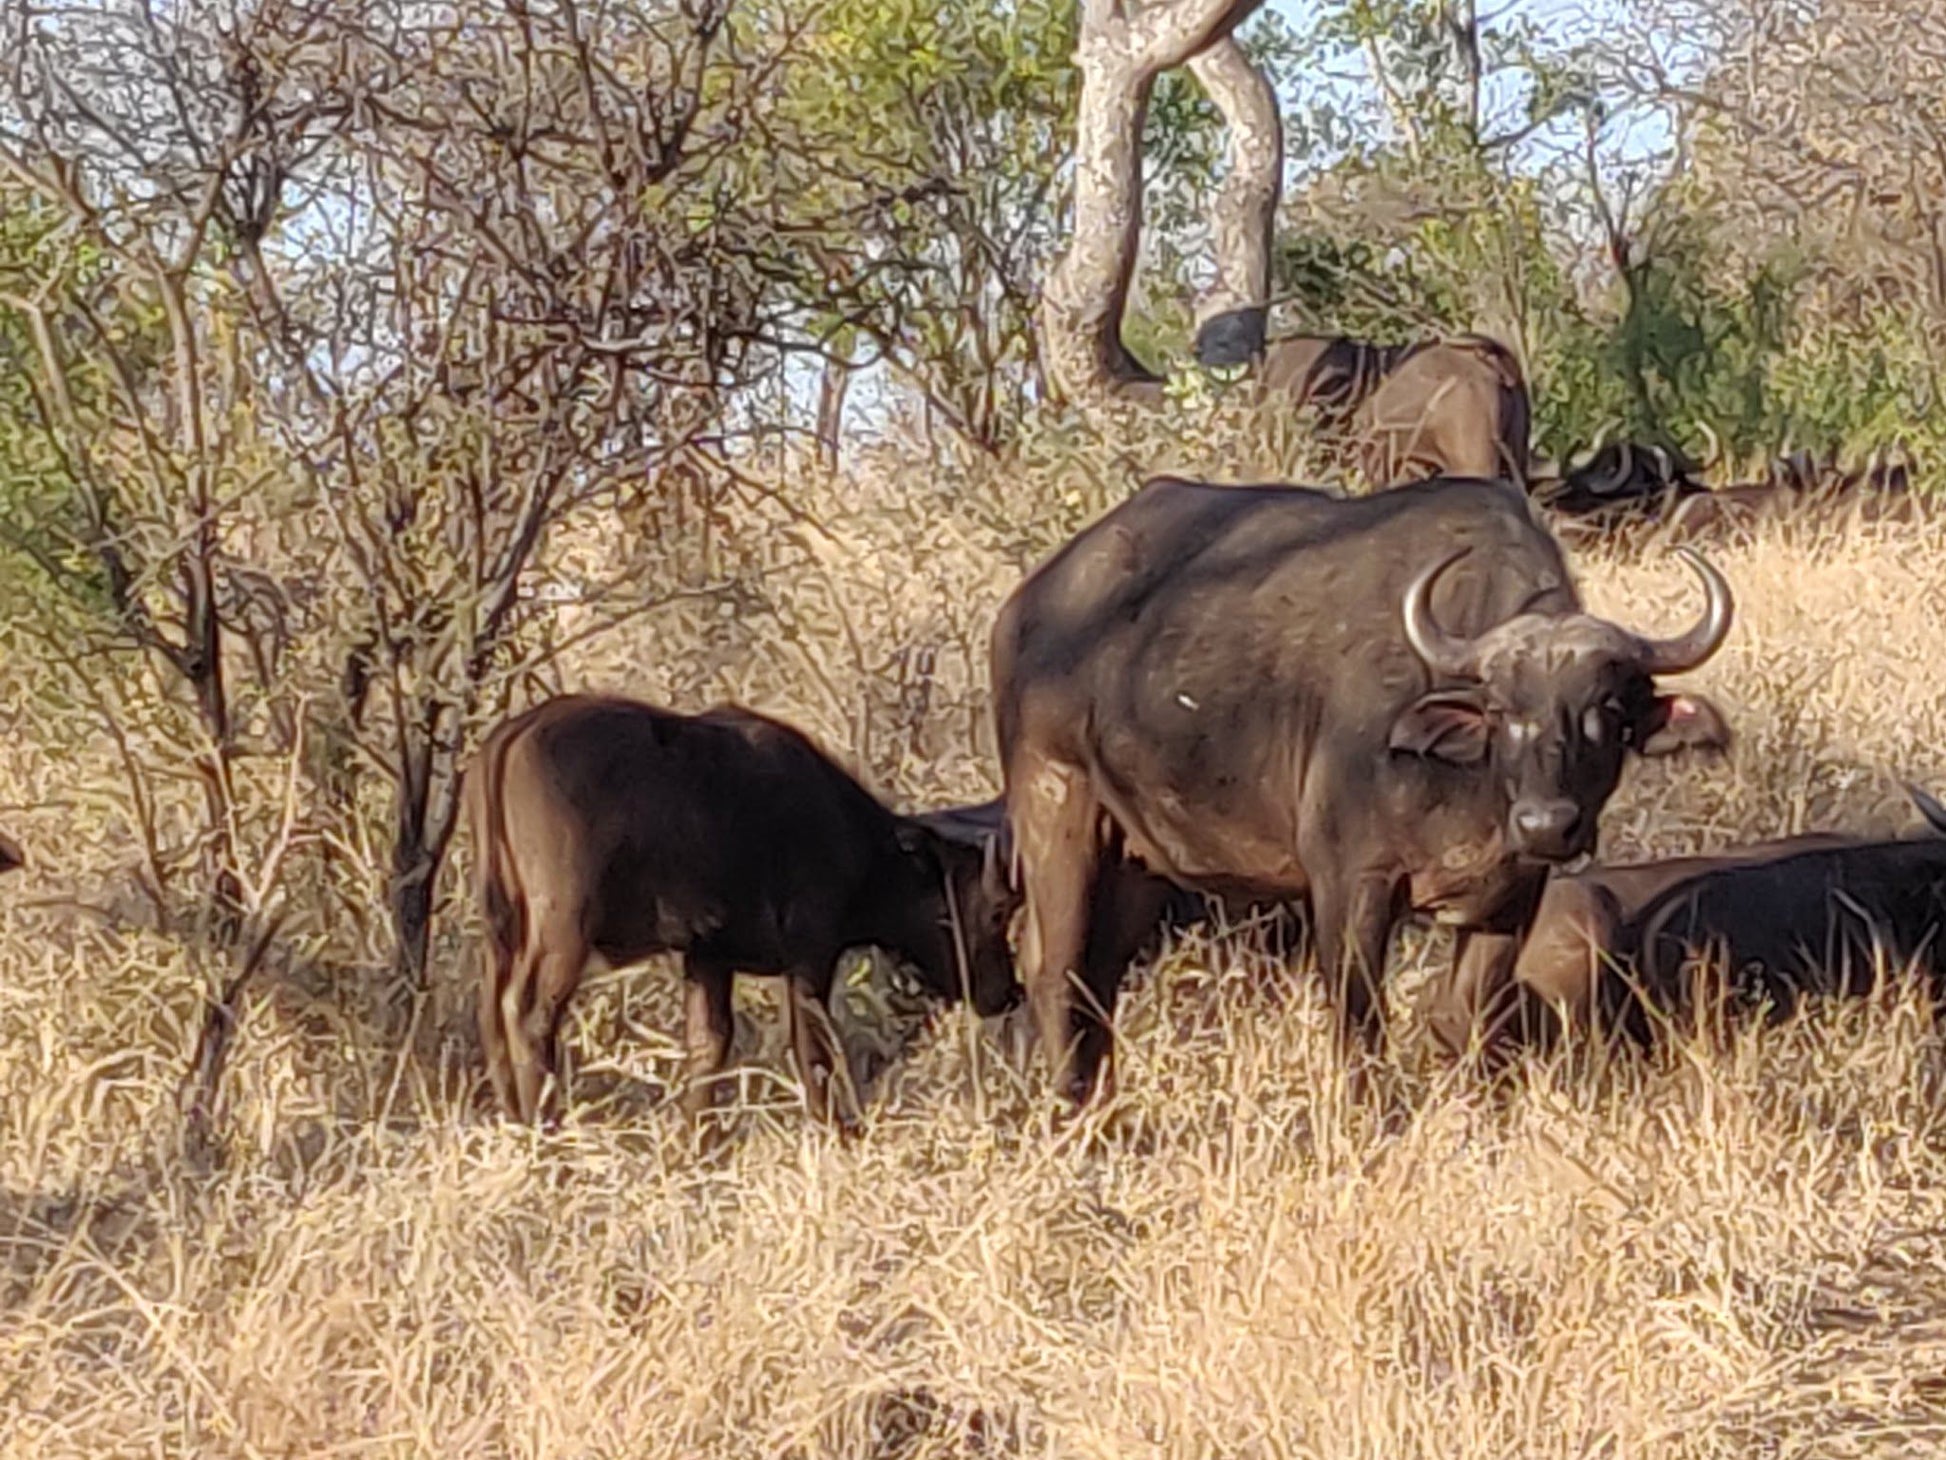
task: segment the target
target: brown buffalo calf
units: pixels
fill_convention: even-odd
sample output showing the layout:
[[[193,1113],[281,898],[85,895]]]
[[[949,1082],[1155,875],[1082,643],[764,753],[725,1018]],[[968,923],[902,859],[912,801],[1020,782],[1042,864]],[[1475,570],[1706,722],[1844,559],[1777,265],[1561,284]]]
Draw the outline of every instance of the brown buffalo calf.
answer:
[[[1346,433],[1356,447],[1362,472],[1375,490],[1440,475],[1524,480],[1529,469],[1530,399],[1518,361],[1507,348],[1489,336],[1470,334],[1447,339],[1425,339],[1398,346],[1332,336],[1293,336],[1272,341],[1265,347],[1257,377],[1263,392],[1315,408],[1328,430]]]
[[[751,711],[725,706],[692,717],[624,699],[564,696],[503,723],[484,743],[467,780],[490,958],[478,1008],[490,1077],[502,1107],[528,1121],[538,1117],[563,1012],[591,957],[618,967],[664,951],[684,955],[688,1064],[684,1106],[693,1116],[706,1106],[731,1049],[733,972],[785,976],[784,1013],[812,1114],[828,1116],[828,1081],[843,1055],[805,1005],[829,1000],[836,958],[853,946],[876,945],[910,960],[928,991],[943,999],[967,996],[982,1015],[1001,1012],[1018,997],[1007,943],[1005,882],[993,846],[954,844],[915,820],[893,814],[795,729]]]
[[[1892,967],[1916,966],[1939,991],[1946,961],[1946,808],[1915,786],[1912,794],[1931,830],[1914,838],[1871,840],[1834,833],[1816,833],[1735,848],[1717,854],[1596,868],[1550,878],[1532,928],[1514,963],[1512,996],[1499,1001],[1500,1035],[1548,1040],[1566,1023],[1588,1031],[1621,1030],[1639,1041],[1648,1038],[1654,1014],[1676,1009],[1684,999],[1686,971],[1701,957],[1722,970],[1722,993],[1737,1002],[1767,1002],[1782,1012],[1807,993],[1858,993],[1868,989],[1881,961]],[[1496,973],[1470,948],[1462,953],[1455,981],[1476,990],[1496,982]],[[1453,1011],[1441,1004],[1431,1012],[1436,1033]]]

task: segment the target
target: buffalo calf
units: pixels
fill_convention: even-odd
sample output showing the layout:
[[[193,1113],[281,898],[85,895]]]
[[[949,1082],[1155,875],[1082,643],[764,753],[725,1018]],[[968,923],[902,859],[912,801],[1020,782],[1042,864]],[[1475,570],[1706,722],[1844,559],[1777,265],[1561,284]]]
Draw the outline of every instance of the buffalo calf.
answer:
[[[1439,475],[1524,479],[1529,471],[1530,399],[1518,361],[1506,347],[1488,336],[1471,334],[1390,346],[1333,336],[1292,336],[1272,341],[1264,350],[1258,378],[1265,393],[1315,408],[1327,429],[1345,433],[1356,448],[1362,472],[1375,490]]]
[[[681,952],[686,983],[687,1112],[701,1113],[728,1058],[732,1031],[733,972],[784,976],[790,1040],[812,1113],[825,1119],[832,1065],[844,1058],[807,1004],[828,1000],[837,958],[851,946],[877,945],[910,961],[927,990],[945,999],[966,995],[982,1015],[1005,1011],[1017,996],[1007,942],[1005,878],[992,846],[955,844],[921,823],[890,812],[796,729],[736,706],[690,716],[623,699],[568,696],[550,700],[496,728],[479,751],[467,790],[490,953],[478,1010],[489,1073],[501,1107],[527,1121],[537,1119],[564,1009],[592,956],[618,966],[661,952]]]

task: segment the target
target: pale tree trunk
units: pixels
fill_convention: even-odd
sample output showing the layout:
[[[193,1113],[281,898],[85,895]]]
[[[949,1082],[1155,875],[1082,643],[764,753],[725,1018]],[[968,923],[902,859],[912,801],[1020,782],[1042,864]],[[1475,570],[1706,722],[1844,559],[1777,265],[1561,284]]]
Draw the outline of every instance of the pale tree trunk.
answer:
[[[1284,136],[1276,94],[1268,79],[1249,59],[1233,35],[1227,35],[1189,62],[1191,71],[1227,121],[1227,172],[1213,203],[1212,233],[1215,247],[1216,278],[1197,305],[1197,358],[1212,366],[1245,364],[1261,353],[1266,339],[1272,241],[1284,159]]]
[[[1055,389],[1090,415],[1111,414],[1116,406],[1160,402],[1160,380],[1129,353],[1122,340],[1121,324],[1138,256],[1141,232],[1143,177],[1141,142],[1155,76],[1224,43],[1226,52],[1212,66],[1219,79],[1210,94],[1227,113],[1237,71],[1252,70],[1239,52],[1227,58],[1229,35],[1262,0],[1154,0],[1136,10],[1119,0],[1083,0],[1078,59],[1082,74],[1077,123],[1073,237],[1044,287],[1040,315],[1045,371]],[[1240,190],[1226,183],[1221,206],[1232,207]],[[1219,227],[1217,235],[1227,243],[1247,230]],[[1240,277],[1227,264],[1218,270],[1221,280]],[[1267,232],[1262,249],[1267,268]]]
[[[843,434],[843,418],[852,372],[851,361],[828,356],[823,363],[820,381],[816,434],[819,462],[825,470],[835,472],[840,462]]]

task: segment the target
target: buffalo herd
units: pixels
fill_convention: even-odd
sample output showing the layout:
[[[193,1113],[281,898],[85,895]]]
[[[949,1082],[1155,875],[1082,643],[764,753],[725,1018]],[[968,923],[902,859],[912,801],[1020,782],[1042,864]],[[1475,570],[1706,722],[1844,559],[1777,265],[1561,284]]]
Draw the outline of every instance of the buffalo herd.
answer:
[[[1127,969],[1164,933],[1222,911],[1269,910],[1279,933],[1307,929],[1351,1080],[1382,1054],[1384,985],[1393,930],[1411,916],[1450,928],[1456,948],[1423,1007],[1428,1034],[1449,1057],[1470,1059],[1582,1032],[1640,1042],[1697,996],[1788,1010],[1803,992],[1860,993],[1890,966],[1946,999],[1946,805],[1909,786],[1927,830],[1900,840],[1817,833],[1642,864],[1585,865],[1629,757],[1722,752],[1732,729],[1714,703],[1669,681],[1703,665],[1727,640],[1735,613],[1731,584],[1693,547],[1675,546],[1702,589],[1690,628],[1655,638],[1588,611],[1560,543],[1582,527],[1653,521],[1663,533],[1859,494],[1909,505],[1906,468],[1881,459],[1859,472],[1789,454],[1761,482],[1710,490],[1668,449],[1603,444],[1565,475],[1539,471],[1528,455],[1528,398],[1515,360],[1490,338],[1470,336],[1397,348],[1308,336],[1260,347],[1257,378],[1358,439],[1368,496],[1279,483],[1226,485],[1158,476],[1076,534],[1012,589],[992,626],[988,662],[1003,795],[985,803],[895,814],[794,727],[737,705],[691,715],[615,697],[559,695],[499,724],[467,769],[466,796],[487,954],[478,999],[480,1035],[494,1097],[525,1122],[544,1117],[564,1011],[588,965],[680,953],[685,987],[685,1111],[705,1111],[730,1060],[734,974],[780,977],[788,1041],[810,1113],[827,1120],[845,1056],[825,1017],[840,957],[868,945],[901,959],[927,994],[997,1016],[1026,999],[1054,1092],[1069,1111],[1112,1089],[1115,1007]],[[22,848],[0,833],[0,875],[25,865]]]
[[[790,1045],[811,1113],[828,1118],[840,1049],[823,1018],[841,954],[871,944],[908,963],[927,992],[992,1016],[1026,998],[1053,1089],[1070,1111],[1112,1089],[1115,1003],[1128,968],[1161,934],[1220,909],[1264,908],[1308,930],[1351,1079],[1382,1056],[1382,996],[1393,929],[1413,916],[1451,928],[1456,950],[1425,1004],[1427,1031],[1454,1058],[1501,1052],[1576,1029],[1645,1038],[1711,967],[1723,992],[1786,1009],[1803,990],[1856,991],[1887,961],[1940,976],[1936,931],[1946,920],[1946,807],[1911,787],[1929,832],[1903,841],[1821,834],[1639,865],[1588,865],[1603,810],[1631,757],[1722,752],[1732,734],[1723,712],[1677,680],[1715,655],[1733,629],[1733,588],[1697,550],[1677,546],[1701,591],[1690,627],[1656,638],[1587,610],[1557,534],[1561,519],[1660,491],[1678,503],[1702,493],[1669,454],[1606,447],[1563,480],[1529,473],[1527,397],[1512,357],[1490,339],[1393,349],[1311,338],[1271,343],[1258,363],[1270,387],[1328,402],[1339,424],[1366,436],[1367,496],[1282,484],[1222,485],[1159,476],[1082,530],[1014,587],[992,626],[989,669],[1003,795],[990,802],[896,815],[794,728],[737,706],[688,715],[622,699],[560,696],[505,722],[486,739],[468,775],[468,798],[488,950],[478,1009],[488,1071],[501,1107],[525,1121],[542,1115],[563,1011],[588,962],[681,953],[685,985],[686,1111],[702,1112],[729,1057],[733,973],[779,976]]]

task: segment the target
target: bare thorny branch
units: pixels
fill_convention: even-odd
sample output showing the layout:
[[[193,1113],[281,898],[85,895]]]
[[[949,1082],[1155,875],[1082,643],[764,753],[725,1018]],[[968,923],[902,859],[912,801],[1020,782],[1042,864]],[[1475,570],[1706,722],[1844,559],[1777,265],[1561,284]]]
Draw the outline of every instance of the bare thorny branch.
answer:
[[[20,41],[1,78],[0,173],[99,250],[112,288],[6,294],[36,340],[44,423],[74,488],[81,533],[126,635],[169,667],[198,707],[221,902],[260,902],[261,881],[243,877],[235,847],[240,671],[254,693],[286,696],[275,714],[294,757],[305,737],[280,679],[309,664],[331,803],[349,816],[359,794],[349,766],[380,766],[391,782],[389,898],[399,986],[423,983],[436,877],[457,820],[461,756],[481,716],[502,707],[511,672],[544,663],[550,635],[522,591],[559,533],[596,512],[653,534],[664,468],[707,447],[724,395],[762,366],[768,236],[712,171],[739,139],[751,83],[769,59],[737,55],[722,0],[617,8],[507,2],[440,16],[405,0],[354,8],[292,0],[154,10],[134,0],[55,13],[10,5],[5,30]],[[298,528],[272,528],[254,455],[275,450],[285,467],[274,487]],[[644,596],[618,581],[611,624],[691,590]],[[15,543],[51,570],[65,560],[31,531]],[[239,555],[256,540],[283,544],[262,564]],[[126,327],[147,310],[159,348]],[[90,364],[87,390],[73,376],[76,351]]]

